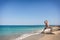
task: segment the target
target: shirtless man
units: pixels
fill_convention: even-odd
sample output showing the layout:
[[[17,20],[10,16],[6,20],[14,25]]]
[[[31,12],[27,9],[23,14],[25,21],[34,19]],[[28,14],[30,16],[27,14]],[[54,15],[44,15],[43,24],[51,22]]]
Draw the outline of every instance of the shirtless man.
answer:
[[[48,21],[46,20],[44,21],[45,27],[42,33],[44,33],[45,29],[50,28],[51,30],[50,30],[52,33],[52,28],[50,26],[49,28]]]

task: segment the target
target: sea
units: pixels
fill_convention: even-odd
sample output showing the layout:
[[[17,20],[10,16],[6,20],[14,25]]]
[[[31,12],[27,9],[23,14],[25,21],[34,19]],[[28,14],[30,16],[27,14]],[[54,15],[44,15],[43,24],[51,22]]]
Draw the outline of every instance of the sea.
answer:
[[[34,34],[35,33],[41,33],[41,32],[44,28],[46,26],[42,25],[0,25],[0,37],[5,36],[5,37],[8,36],[14,36],[19,35],[20,37],[24,36],[24,38]]]

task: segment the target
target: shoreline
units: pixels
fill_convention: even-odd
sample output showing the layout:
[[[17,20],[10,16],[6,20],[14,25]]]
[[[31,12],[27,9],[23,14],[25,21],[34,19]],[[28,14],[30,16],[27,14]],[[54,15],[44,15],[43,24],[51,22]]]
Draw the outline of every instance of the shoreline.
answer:
[[[6,40],[59,40],[60,38],[59,34],[60,36],[60,26],[58,27],[56,26],[51,28],[53,29],[52,33],[46,34],[48,33],[42,33],[41,34],[42,30],[40,32],[40,30],[32,32],[34,33],[30,33],[28,34],[29,33],[21,35],[20,34],[13,36],[13,35],[9,37],[8,36]],[[3,39],[5,40],[4,37]],[[59,30],[58,31],[58,29],[59,29]]]
[[[30,36],[22,40],[60,40],[60,25],[59,27],[55,26],[54,28],[53,26],[53,29],[52,33],[48,34],[43,33],[45,34],[41,33],[41,35],[39,34]]]
[[[38,37],[40,35],[41,37],[40,33],[41,35],[41,29],[40,31],[36,31],[32,33],[30,33],[24,34],[12,40],[24,40],[31,37],[35,37],[33,36]]]
[[[22,39],[19,39],[22,37],[20,36],[17,37],[13,38],[15,37],[9,38],[7,39],[9,40],[60,40],[60,29],[59,31],[55,31],[51,34],[42,34],[44,33],[32,35]],[[18,39],[16,39],[16,38],[17,38]]]
[[[23,39],[24,40],[60,40],[60,31],[55,31],[51,34],[43,34],[39,35],[41,34],[33,35]]]

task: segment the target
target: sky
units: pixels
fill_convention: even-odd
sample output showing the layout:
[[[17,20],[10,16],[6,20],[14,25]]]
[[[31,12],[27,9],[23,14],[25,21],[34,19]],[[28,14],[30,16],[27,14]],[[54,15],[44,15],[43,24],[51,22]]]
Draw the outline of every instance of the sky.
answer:
[[[60,9],[60,1],[58,0],[0,0],[0,25],[44,25],[44,21],[47,20],[48,20],[50,25],[60,25],[60,21],[59,16],[60,18],[59,14],[60,16],[60,11],[59,13]]]

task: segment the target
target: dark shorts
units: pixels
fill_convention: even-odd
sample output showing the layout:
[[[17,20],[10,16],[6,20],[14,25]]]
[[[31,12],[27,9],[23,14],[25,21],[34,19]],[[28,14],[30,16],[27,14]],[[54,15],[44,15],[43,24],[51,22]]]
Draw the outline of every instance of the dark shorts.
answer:
[[[53,29],[50,27],[45,27],[44,29],[51,28],[49,29]]]

